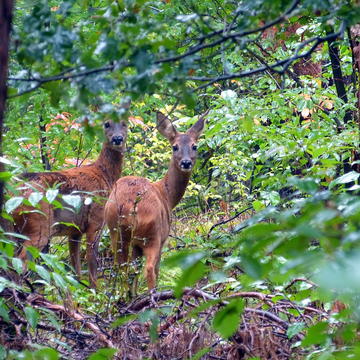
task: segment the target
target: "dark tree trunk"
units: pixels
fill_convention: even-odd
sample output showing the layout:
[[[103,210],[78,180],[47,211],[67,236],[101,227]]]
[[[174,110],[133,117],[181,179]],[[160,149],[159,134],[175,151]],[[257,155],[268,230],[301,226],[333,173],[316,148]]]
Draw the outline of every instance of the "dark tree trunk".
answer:
[[[7,95],[7,87],[6,80],[7,74],[9,53],[10,33],[11,24],[12,20],[12,16],[14,1],[12,0],[1,0],[0,3],[0,155],[2,155],[2,139],[3,123],[5,112],[6,103]],[[3,197],[4,183],[0,181],[0,207],[3,203]],[[3,163],[0,163],[0,172],[4,172],[4,167]]]
[[[39,119],[40,141],[40,149],[43,167],[45,168],[43,169],[49,171],[52,169],[51,168],[47,152],[46,139],[46,135],[45,137],[46,131],[46,127],[44,123],[43,122],[43,118],[40,114]]]
[[[339,52],[338,47],[334,45],[334,41],[328,41],[329,49],[329,54],[331,62],[332,69],[334,82],[336,87],[338,97],[343,100],[346,105],[348,101],[346,90],[345,87],[345,82],[342,74],[341,67]],[[344,174],[348,173],[352,171],[351,164],[351,160],[352,159],[348,158],[343,161]],[[351,110],[347,109],[345,113],[344,120],[345,124],[352,120],[352,114]],[[347,188],[353,187],[354,182],[345,184]]]

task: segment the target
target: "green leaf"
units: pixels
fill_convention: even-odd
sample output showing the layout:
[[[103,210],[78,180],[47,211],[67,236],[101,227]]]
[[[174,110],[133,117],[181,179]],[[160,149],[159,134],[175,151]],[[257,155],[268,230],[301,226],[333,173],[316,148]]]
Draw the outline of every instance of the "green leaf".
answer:
[[[28,236],[16,233],[6,232],[5,231],[4,235],[13,237],[24,240],[29,240],[30,238]]]
[[[255,211],[259,211],[265,208],[265,205],[261,202],[259,200],[255,200],[253,203],[253,207]]]
[[[67,284],[64,278],[60,275],[56,273],[52,273],[52,276],[56,284],[57,285],[63,290],[65,291],[67,288]]]
[[[306,107],[306,100],[304,99],[300,99],[302,100],[299,100],[296,106],[297,107],[297,111],[300,112]]]
[[[96,353],[92,354],[88,359],[89,360],[104,360],[113,359],[113,358],[117,351],[117,349],[105,348],[101,349],[99,349]]]
[[[313,153],[313,158],[317,158],[321,155],[326,152],[328,148],[325,145],[324,147],[320,147],[320,148],[315,150]]]
[[[225,308],[221,310],[216,314],[214,318],[213,325],[214,330],[220,334],[222,338],[226,339],[233,335],[237,331],[240,320],[240,317],[244,309],[245,304],[242,299],[235,299],[231,300],[229,304],[225,306]]]
[[[198,353],[193,356],[190,360],[196,360],[200,359],[206,354],[212,350],[212,347],[208,347],[201,349]]]
[[[34,207],[38,204],[41,199],[42,201],[42,199],[44,195],[42,193],[38,192],[35,192],[31,193],[28,199],[31,205]]]
[[[11,213],[19,206],[21,205],[24,199],[23,197],[14,197],[10,199],[5,203],[5,208],[6,212],[10,214]]]
[[[9,181],[11,179],[12,175],[10,172],[0,172],[0,181],[3,182]]]
[[[360,174],[354,171],[352,171],[332,181],[329,185],[329,189],[332,189],[335,185],[348,183],[351,182],[356,181],[360,175]]]
[[[50,348],[46,348],[44,349],[39,350],[35,352],[34,353],[34,359],[49,360],[58,360],[59,358],[58,352],[54,349]]]
[[[331,336],[325,333],[325,332],[328,326],[328,322],[320,322],[308,328],[307,334],[304,340],[302,340],[302,346],[307,346],[315,344],[323,344],[327,339],[327,338]]]
[[[268,192],[262,192],[261,195],[264,199],[270,201],[271,205],[275,205],[279,204],[280,200],[281,200],[280,197],[279,193],[275,191],[270,191]]]
[[[81,197],[78,195],[63,195],[62,200],[63,198],[63,201],[72,206],[75,208],[76,213],[79,213],[81,206]]]
[[[61,328],[59,323],[50,313],[46,312],[45,314],[50,321],[57,330],[60,334],[61,332]]]
[[[7,355],[7,352],[5,348],[1,345],[0,346],[0,360],[2,360],[6,359]]]
[[[80,284],[79,283],[73,276],[67,275],[65,277],[66,279],[69,283],[77,288],[79,288]]]
[[[34,309],[30,307],[26,307],[25,310],[25,314],[27,319],[29,323],[32,328],[36,328],[38,323],[38,321],[40,317],[39,313]]]
[[[80,229],[76,224],[65,222],[57,222],[53,224],[52,224],[51,228],[52,227],[59,225],[64,225],[68,227],[73,227],[80,231]]]
[[[309,178],[303,178],[303,179],[296,177],[292,177],[288,179],[287,183],[291,186],[295,186],[300,190],[309,193],[311,193],[317,190],[318,188],[318,186],[314,180],[315,179]]]
[[[16,272],[20,275],[21,275],[22,271],[23,263],[21,259],[17,258],[13,258],[12,260],[12,264]]]
[[[40,250],[36,248],[31,246],[27,246],[26,249],[27,253],[28,251],[32,256],[35,261],[38,257],[39,259],[40,254]]]
[[[263,269],[261,263],[256,259],[250,256],[243,255],[241,258],[241,263],[244,268],[244,272],[252,278],[255,279],[261,279],[262,277]]]
[[[307,325],[303,322],[297,322],[290,324],[290,325],[287,331],[287,335],[289,339],[292,339],[292,337],[301,332],[306,326]]]
[[[5,269],[3,270],[7,271],[8,265],[8,264],[5,258],[1,256],[0,257],[0,269]]]
[[[180,298],[182,294],[182,291],[184,287],[189,286],[191,287],[195,285],[196,281],[197,281],[202,278],[205,272],[205,266],[201,261],[196,262],[196,263],[184,270],[182,274],[178,280],[176,286],[174,290],[174,294],[176,298]]]
[[[53,255],[41,253],[40,254],[41,257],[47,265],[62,272],[64,272],[64,270],[62,266],[58,261],[56,257]]]
[[[176,20],[183,22],[195,21],[196,20],[200,17],[199,16],[197,13],[191,13],[193,14],[181,15],[176,15]]]
[[[50,204],[55,200],[59,192],[59,190],[57,189],[50,189],[46,191],[46,198]]]
[[[153,343],[155,343],[158,338],[158,330],[159,320],[159,316],[157,315],[152,319],[150,329],[149,327],[150,341]]]
[[[200,260],[201,260],[208,254],[204,252],[198,252],[182,251],[184,252],[180,252],[177,254],[173,255],[165,260],[165,265],[169,267],[181,267],[182,269],[186,269],[192,266]]]
[[[10,322],[9,311],[8,307],[4,304],[3,300],[0,300],[0,315],[5,321],[9,323]]]
[[[46,282],[50,283],[51,279],[50,273],[42,266],[38,265],[35,265],[35,269],[39,276],[45,280]]]

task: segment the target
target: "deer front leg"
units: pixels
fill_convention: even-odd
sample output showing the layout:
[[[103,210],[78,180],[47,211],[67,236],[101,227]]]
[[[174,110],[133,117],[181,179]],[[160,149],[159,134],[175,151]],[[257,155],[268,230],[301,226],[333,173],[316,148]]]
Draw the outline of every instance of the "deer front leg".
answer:
[[[99,243],[96,239],[96,233],[93,229],[89,229],[86,234],[86,239],[87,245],[86,254],[88,266],[89,276],[89,283],[91,288],[96,288],[97,286],[97,281],[98,255],[98,249]]]
[[[153,241],[148,241],[151,239],[147,239],[148,243],[152,245],[144,248],[144,253],[146,261],[145,268],[145,276],[147,281],[148,289],[150,290],[156,287],[156,281],[158,270],[160,259],[159,255],[161,250],[160,249],[160,238],[157,242],[157,240]]]
[[[81,276],[81,263],[80,250],[82,234],[79,234],[81,233],[69,236],[69,243],[70,261],[71,265],[73,268],[77,276],[77,280],[80,280]]]

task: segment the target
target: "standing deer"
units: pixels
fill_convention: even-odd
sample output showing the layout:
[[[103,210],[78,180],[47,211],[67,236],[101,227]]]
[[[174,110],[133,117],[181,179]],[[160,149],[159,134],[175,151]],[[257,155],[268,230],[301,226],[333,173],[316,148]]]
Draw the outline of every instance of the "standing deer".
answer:
[[[64,205],[61,195],[68,195],[75,191],[80,192],[82,199],[81,208],[77,213],[67,209],[56,208],[42,200],[40,204],[42,213],[38,212],[36,208],[24,204],[14,210],[13,215],[16,231],[29,237],[30,240],[25,240],[18,256],[25,263],[27,259],[26,246],[30,245],[42,250],[48,243],[50,236],[68,236],[71,264],[79,278],[81,274],[80,248],[82,236],[85,232],[87,245],[86,254],[88,265],[90,287],[97,288],[97,259],[98,243],[96,239],[96,234],[100,229],[104,221],[104,200],[92,201],[89,205],[82,200],[91,193],[99,197],[107,198],[112,188],[121,175],[123,166],[127,133],[127,125],[125,121],[115,122],[108,120],[104,125],[105,140],[98,158],[93,164],[57,172],[24,173],[20,176],[29,182],[23,195],[26,199],[34,192],[45,194],[46,189],[58,186],[60,196],[57,200]],[[129,108],[130,101],[122,107]]]
[[[162,249],[170,232],[171,216],[172,209],[180,202],[186,190],[197,156],[197,141],[204,128],[207,112],[202,115],[192,127],[183,134],[177,131],[168,118],[160,112],[157,113],[157,125],[159,132],[172,144],[173,152],[167,173],[163,179],[153,184],[143,177],[127,176],[118,180],[105,207],[105,219],[109,228],[113,248],[116,255],[116,263],[120,265],[128,262],[130,243],[132,248],[132,259],[144,255],[146,259],[145,272],[148,288],[154,289],[158,275]]]

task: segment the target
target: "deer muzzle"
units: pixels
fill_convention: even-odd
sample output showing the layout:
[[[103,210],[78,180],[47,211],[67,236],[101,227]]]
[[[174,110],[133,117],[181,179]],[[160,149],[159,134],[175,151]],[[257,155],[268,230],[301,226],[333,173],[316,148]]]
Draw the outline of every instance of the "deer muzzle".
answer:
[[[113,145],[116,146],[121,146],[123,143],[123,137],[121,136],[113,136],[112,141]]]
[[[180,164],[180,167],[182,171],[187,172],[191,171],[193,166],[192,165],[192,161],[190,160],[182,160]]]

